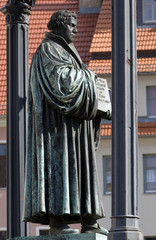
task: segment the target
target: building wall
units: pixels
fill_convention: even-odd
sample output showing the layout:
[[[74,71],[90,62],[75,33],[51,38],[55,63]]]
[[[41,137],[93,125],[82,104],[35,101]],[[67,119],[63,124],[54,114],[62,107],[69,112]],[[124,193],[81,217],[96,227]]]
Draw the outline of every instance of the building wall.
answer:
[[[139,225],[142,231],[144,236],[156,236],[156,230],[155,226],[156,220],[156,210],[155,206],[156,198],[156,194],[145,194],[143,186],[143,154],[156,154],[156,137],[139,137],[139,211],[140,223]],[[103,182],[103,155],[111,156],[111,138],[102,138],[98,151],[96,152],[97,158],[97,163],[99,182],[102,195],[103,203],[106,215],[106,218],[99,220],[100,224],[105,228],[110,229],[111,225],[111,195],[104,195],[103,192],[104,183]],[[138,75],[138,86],[139,84],[138,93],[138,113],[139,117],[143,117],[147,116],[146,105],[146,86],[150,86],[155,85],[155,75]],[[6,228],[6,188],[0,190],[0,214],[4,217],[0,217],[0,230]],[[6,118],[0,118],[0,143],[5,143],[6,139]],[[28,224],[28,235],[34,235],[38,234],[40,228],[46,228],[49,226],[42,226],[35,224]],[[108,81],[108,86],[111,87],[111,81],[110,77],[106,77]]]
[[[97,160],[97,164],[98,176],[101,192],[102,197],[103,201],[103,205],[105,212],[106,216],[105,218],[98,221],[101,225],[102,226],[107,229],[110,229],[111,225],[111,218],[110,220],[111,214],[111,195],[104,195],[103,192],[104,187],[103,176],[103,156],[111,156],[111,138],[101,138],[101,139],[100,143],[99,148],[96,153]]]
[[[147,109],[146,105],[147,106],[146,102],[147,98],[146,93],[146,87],[148,86],[152,86],[156,85],[156,75],[151,75],[148,74],[144,75],[139,75],[138,78],[138,87],[139,85],[138,90],[138,115],[139,117],[143,117],[147,116]]]
[[[138,157],[139,165],[138,167],[139,171],[139,200],[138,204],[139,206],[139,218],[140,216],[139,224],[144,236],[156,236],[156,231],[155,227],[156,219],[156,208],[154,208],[156,199],[156,194],[150,194],[144,193],[143,165],[143,154],[156,154],[156,137],[139,137],[138,141],[139,153],[139,159]],[[103,192],[104,185],[103,180],[103,155],[107,156],[111,156],[111,138],[102,138],[99,148],[97,152],[97,163],[99,179],[103,199],[103,203],[105,210],[106,214],[106,218],[99,221],[104,228],[110,229],[111,225],[111,195],[104,195]],[[155,75],[151,75],[139,75],[138,78],[138,117],[147,117],[147,105],[146,86],[152,86],[156,85]],[[107,77],[109,87],[111,87],[111,79]]]
[[[4,142],[2,141],[6,140],[6,127],[0,127],[0,141]]]
[[[144,236],[156,236],[156,230],[155,226],[156,220],[156,209],[155,205],[156,199],[156,194],[150,194],[144,193],[144,189],[143,168],[143,154],[156,154],[156,137],[144,137],[140,138],[140,136],[138,140],[139,152],[138,160],[139,178],[139,193],[138,191],[139,199],[138,205],[139,207],[139,218],[140,216],[139,224],[140,228],[142,231]],[[110,229],[111,225],[111,195],[104,195],[103,192],[103,156],[106,155],[111,155],[111,139],[106,138],[102,138],[101,141],[99,148],[96,155],[97,155],[97,162],[98,174],[100,185],[103,201],[104,208],[106,213],[106,218],[99,221],[104,228]]]
[[[7,205],[6,201],[7,199],[6,200],[7,195],[6,188],[0,188],[0,231],[6,231],[7,220],[6,215],[7,208],[6,204]],[[2,144],[6,143],[6,119],[5,117],[1,117],[0,120],[0,144]]]
[[[156,198],[156,194],[145,194],[143,186],[143,154],[156,154],[156,137],[139,138],[139,179],[139,213],[140,221],[139,219],[140,224],[139,225],[142,231],[144,236],[156,236],[155,221],[156,223],[156,210],[155,206]],[[99,147],[98,151],[96,152],[97,160],[97,164],[99,183],[103,200],[103,203],[106,215],[106,218],[99,220],[100,224],[105,228],[110,229],[111,225],[111,195],[104,195],[103,192],[103,155],[111,155],[111,138],[102,138]],[[0,219],[0,228],[6,228],[6,188],[0,190],[0,212],[2,217]],[[35,224],[28,224],[28,235],[36,235],[40,227],[47,228],[49,226],[42,226]]]
[[[6,117],[0,117],[0,143],[2,141],[6,141]]]
[[[7,224],[6,220],[7,222],[6,217],[6,209],[7,211],[6,204],[6,188],[0,188],[0,231],[2,228],[6,228],[6,222]]]
[[[143,179],[144,181],[143,174],[143,154],[156,154],[156,137],[147,137],[149,138],[143,137],[145,138],[139,138],[139,211],[140,223],[140,227],[142,230],[144,236],[155,236],[156,238],[156,227],[155,229],[156,223],[156,206],[155,208],[156,200],[156,193],[148,193],[150,194],[144,193],[144,188]]]

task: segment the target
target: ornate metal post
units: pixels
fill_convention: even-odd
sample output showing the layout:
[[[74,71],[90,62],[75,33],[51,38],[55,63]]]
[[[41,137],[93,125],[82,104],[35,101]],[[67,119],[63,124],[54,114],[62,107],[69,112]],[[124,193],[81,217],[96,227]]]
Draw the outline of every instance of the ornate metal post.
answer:
[[[7,238],[11,239],[17,236],[26,236],[26,225],[22,221],[23,204],[24,182],[24,170],[25,148],[25,137],[26,133],[25,129],[26,123],[26,86],[28,79],[28,31],[29,15],[32,8],[28,5],[33,5],[34,2],[27,0],[9,0],[6,5],[1,8],[2,13],[6,14],[7,34]]]
[[[109,240],[139,240],[143,239],[141,231],[139,230],[138,221],[138,178],[137,180],[138,170],[137,134],[137,100],[136,96],[137,90],[136,86],[137,82],[136,61],[136,0],[112,0],[112,72],[113,94],[113,115],[112,138],[112,144],[113,150],[112,154],[113,158],[112,179],[113,186],[112,187],[112,225],[109,236]]]

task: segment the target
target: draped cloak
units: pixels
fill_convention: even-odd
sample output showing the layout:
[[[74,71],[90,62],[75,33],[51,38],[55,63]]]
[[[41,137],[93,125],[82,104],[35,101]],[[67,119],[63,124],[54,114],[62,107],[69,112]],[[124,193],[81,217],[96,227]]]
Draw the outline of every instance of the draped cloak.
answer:
[[[24,221],[46,224],[49,224],[49,216],[57,215],[62,216],[65,222],[70,223],[80,222],[82,216],[91,216],[96,219],[104,217],[104,213],[98,183],[97,176],[95,150],[98,144],[100,135],[100,118],[96,117],[97,109],[97,98],[95,80],[95,74],[84,66],[73,44],[68,45],[64,39],[51,33],[47,33],[33,57],[30,72],[28,94],[28,106],[27,139],[25,183]]]

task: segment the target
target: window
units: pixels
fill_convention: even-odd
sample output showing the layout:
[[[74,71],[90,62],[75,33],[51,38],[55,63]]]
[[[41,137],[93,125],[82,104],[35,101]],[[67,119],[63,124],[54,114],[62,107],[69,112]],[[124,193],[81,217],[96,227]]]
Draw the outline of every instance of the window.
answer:
[[[154,0],[143,0],[143,22],[145,23],[156,22],[156,1]]]
[[[156,86],[151,86],[147,87],[147,111],[148,117],[153,118],[151,117],[156,117]]]
[[[40,229],[39,231],[40,235],[39,233],[40,237],[42,235],[49,235],[49,230],[48,229],[46,230]]]
[[[112,161],[111,156],[104,156],[103,159],[103,174],[104,172],[103,176],[104,190],[104,192],[103,190],[104,194],[111,194],[112,186]]]
[[[49,228],[50,230],[49,226],[40,226],[36,228],[36,235],[38,236],[49,235]]]
[[[156,193],[156,154],[154,155],[144,155],[143,159],[144,163],[144,192],[147,193]]]
[[[0,229],[0,240],[6,240],[7,239],[6,236],[6,231],[1,231]]]
[[[6,144],[0,144],[0,188],[2,188],[6,187]]]

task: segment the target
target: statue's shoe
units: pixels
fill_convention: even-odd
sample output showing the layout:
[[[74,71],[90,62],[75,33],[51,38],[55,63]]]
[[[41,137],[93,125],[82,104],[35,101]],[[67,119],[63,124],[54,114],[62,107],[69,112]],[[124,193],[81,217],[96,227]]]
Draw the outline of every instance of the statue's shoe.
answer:
[[[55,226],[51,226],[50,229],[50,235],[57,234],[78,234],[79,232],[79,230],[77,229],[73,229],[66,225],[62,224],[63,225]]]
[[[106,229],[100,226],[99,225],[98,223],[95,227],[95,225],[88,225],[87,227],[87,225],[83,227],[82,225],[81,233],[97,233],[105,235],[108,235],[109,231]]]

